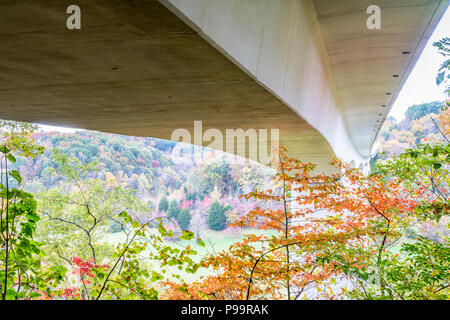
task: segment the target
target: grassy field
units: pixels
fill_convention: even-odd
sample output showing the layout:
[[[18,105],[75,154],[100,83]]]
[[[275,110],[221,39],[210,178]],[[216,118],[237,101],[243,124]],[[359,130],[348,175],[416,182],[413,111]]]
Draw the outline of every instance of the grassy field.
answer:
[[[196,256],[193,257],[195,261],[200,261],[205,256],[209,254],[226,250],[235,242],[241,240],[245,234],[264,234],[269,235],[274,233],[270,232],[255,229],[246,229],[239,232],[232,233],[228,232],[221,232],[210,230],[202,232],[202,239],[205,243],[204,247],[199,246],[195,240],[187,241],[166,241],[166,244],[173,247],[180,246],[186,246],[189,244],[193,250],[197,252]],[[202,269],[198,270],[195,274],[187,273],[182,270],[178,270],[175,266],[167,269],[169,277],[175,280],[175,275],[179,274],[184,281],[189,282],[197,280],[202,276],[212,275],[212,270]],[[118,233],[112,233],[108,234],[106,240],[108,243],[115,244],[125,241],[124,233]],[[153,262],[151,266],[155,271],[160,272],[161,269],[158,263]],[[149,254],[144,252],[141,254],[144,258]]]
[[[188,245],[198,253],[192,258],[196,261],[200,261],[204,257],[209,254],[217,253],[226,250],[234,243],[242,239],[245,234],[261,234],[270,235],[275,233],[273,232],[263,231],[255,229],[247,229],[232,233],[229,232],[206,230],[202,232],[202,239],[205,243],[204,247],[199,246],[195,240],[187,241],[171,241],[167,240],[165,244],[175,247],[179,246],[184,247]],[[213,270],[200,268],[195,274],[187,273],[183,270],[179,270],[175,267],[167,268],[166,267],[167,273],[164,275],[173,280],[176,280],[175,275],[180,275],[181,279],[188,283],[197,280],[202,276],[207,276],[213,274]],[[400,253],[402,243],[412,243],[415,241],[406,237],[403,237],[394,244],[388,247],[388,250],[395,254]],[[124,233],[109,233],[107,237],[106,241],[112,244],[116,244],[125,241]],[[152,262],[151,266],[155,271],[160,272],[162,271],[158,263],[156,262]],[[147,256],[149,254],[144,252],[143,257]]]

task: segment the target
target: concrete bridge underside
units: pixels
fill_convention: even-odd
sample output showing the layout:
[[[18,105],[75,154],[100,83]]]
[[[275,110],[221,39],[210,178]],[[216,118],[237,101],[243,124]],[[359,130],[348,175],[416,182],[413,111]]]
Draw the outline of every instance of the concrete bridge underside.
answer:
[[[333,155],[360,163],[367,160],[375,137],[389,109],[431,34],[448,5],[448,1],[432,0],[403,0],[377,1],[382,10],[382,30],[366,29],[366,9],[373,1],[359,0],[258,0],[231,1],[227,0],[91,0],[61,1],[1,0],[0,8],[0,118],[88,129],[121,134],[169,139],[174,129],[181,128],[192,130],[195,120],[203,120],[203,129],[250,128],[280,128],[280,144],[287,147],[290,154],[303,160],[315,162],[324,170]],[[66,25],[66,8],[73,3],[81,7],[82,30],[67,30]]]

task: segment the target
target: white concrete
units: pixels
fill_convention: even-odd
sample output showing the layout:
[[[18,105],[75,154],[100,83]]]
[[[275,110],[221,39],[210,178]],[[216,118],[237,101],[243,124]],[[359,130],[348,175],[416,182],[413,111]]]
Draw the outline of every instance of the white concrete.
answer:
[[[367,163],[373,141],[386,114],[422,49],[428,33],[433,29],[449,1],[429,0],[397,0],[380,2],[382,12],[388,13],[384,30],[368,30],[366,26],[367,8],[374,1],[348,0],[334,1],[326,0],[160,0],[170,9],[257,81],[289,106],[327,139],[337,156],[347,161],[354,160],[356,164]],[[409,50],[413,54],[406,56],[402,55],[402,50]],[[392,78],[392,72],[401,75],[398,80]],[[386,99],[386,92],[390,92],[390,101]],[[381,104],[387,104],[383,110]]]

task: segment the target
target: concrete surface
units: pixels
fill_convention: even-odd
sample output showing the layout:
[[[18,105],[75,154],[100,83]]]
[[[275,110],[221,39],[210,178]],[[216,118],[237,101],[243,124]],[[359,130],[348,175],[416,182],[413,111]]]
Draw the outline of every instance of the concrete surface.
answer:
[[[382,31],[368,31],[365,26],[367,1],[249,0],[138,0],[93,0],[61,1],[1,0],[0,9],[0,118],[88,129],[121,134],[169,139],[173,130],[180,128],[193,129],[194,120],[202,120],[204,129],[217,128],[223,131],[227,128],[280,128],[280,144],[287,147],[290,154],[303,160],[317,163],[321,169],[328,169],[327,163],[333,155],[360,163],[366,162],[377,128],[373,125],[382,120],[448,2],[435,0],[407,0],[377,1],[387,9]],[[66,8],[72,4],[80,5],[82,14],[82,30],[67,30],[66,25]],[[411,55],[402,55],[405,50],[411,51]],[[399,78],[392,78],[393,73],[399,74]]]

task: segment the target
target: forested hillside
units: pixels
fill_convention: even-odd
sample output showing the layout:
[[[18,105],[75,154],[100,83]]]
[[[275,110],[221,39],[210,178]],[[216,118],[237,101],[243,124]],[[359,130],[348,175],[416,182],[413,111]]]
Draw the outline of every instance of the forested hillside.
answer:
[[[217,200],[226,215],[226,221],[214,230],[224,230],[228,224],[254,207],[253,201],[240,199],[239,196],[252,190],[266,186],[270,181],[274,173],[270,168],[255,163],[241,164],[235,161],[236,157],[223,155],[222,153],[204,149],[203,158],[193,158],[194,151],[198,153],[201,148],[178,144],[178,152],[174,152],[175,142],[151,138],[132,137],[87,131],[78,131],[74,133],[44,132],[32,133],[37,144],[45,147],[45,151],[41,156],[33,158],[21,158],[12,166],[20,172],[25,183],[25,190],[37,193],[57,187],[64,181],[64,177],[56,170],[58,165],[54,155],[54,150],[76,159],[83,165],[93,164],[96,168],[89,173],[89,178],[103,180],[108,187],[119,186],[133,191],[138,199],[145,203],[152,215],[165,215],[171,203],[172,218],[177,218],[179,210],[185,209],[185,216],[189,215],[190,223],[184,226],[199,231],[209,228],[208,218],[211,205]],[[159,204],[167,200],[167,206]]]
[[[444,141],[443,136],[440,132],[440,121],[438,117],[442,112],[442,108],[446,104],[443,102],[437,101],[433,102],[410,106],[405,113],[405,117],[401,122],[392,117],[388,117],[381,129],[375,144],[377,152],[375,159],[386,159],[393,155],[400,155],[405,149],[412,148],[422,143]]]

